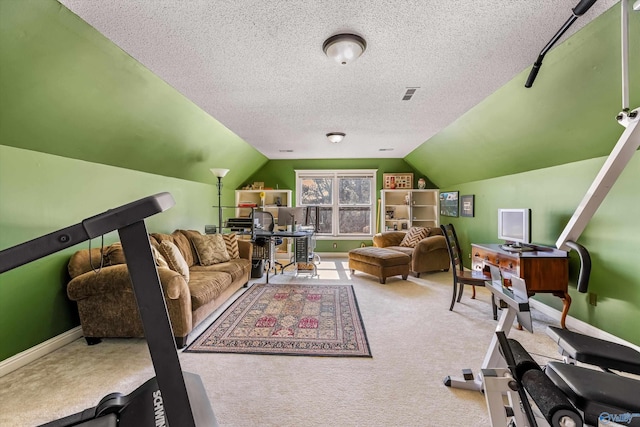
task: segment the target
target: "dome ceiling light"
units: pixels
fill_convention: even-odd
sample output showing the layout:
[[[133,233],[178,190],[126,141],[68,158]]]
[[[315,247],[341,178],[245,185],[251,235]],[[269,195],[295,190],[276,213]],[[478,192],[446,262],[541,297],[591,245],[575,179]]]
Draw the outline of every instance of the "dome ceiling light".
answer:
[[[326,136],[329,140],[331,142],[335,144],[340,143],[344,138],[346,136],[345,133],[339,132],[330,132],[332,133],[327,133]]]
[[[353,34],[337,34],[327,39],[323,45],[323,50],[328,57],[333,59],[341,65],[346,65],[354,61],[361,56],[366,49],[366,41],[360,36]]]

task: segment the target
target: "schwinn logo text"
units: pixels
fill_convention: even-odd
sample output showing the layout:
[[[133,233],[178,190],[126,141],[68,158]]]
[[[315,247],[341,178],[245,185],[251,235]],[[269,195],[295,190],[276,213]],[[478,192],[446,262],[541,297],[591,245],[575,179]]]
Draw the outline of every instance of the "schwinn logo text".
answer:
[[[154,410],[155,418],[155,427],[166,427],[166,422],[164,409],[163,402],[160,390],[158,390],[152,393],[153,399]]]

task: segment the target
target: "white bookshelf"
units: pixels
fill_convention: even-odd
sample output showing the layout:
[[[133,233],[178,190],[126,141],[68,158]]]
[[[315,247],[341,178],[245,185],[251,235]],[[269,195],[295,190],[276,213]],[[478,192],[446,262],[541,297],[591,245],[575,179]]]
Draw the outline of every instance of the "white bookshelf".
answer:
[[[278,213],[278,207],[292,207],[292,190],[236,190],[235,195],[236,217],[250,217],[252,207],[242,207],[243,205],[254,204],[256,208],[260,208],[271,213],[277,223]],[[261,192],[265,194],[264,201],[262,201],[260,196]]]
[[[439,227],[439,211],[438,207],[439,199],[439,190],[435,190],[427,189],[423,190],[415,189],[396,189],[394,190],[381,190],[381,202],[380,217],[381,231],[406,230],[412,226],[431,227]]]

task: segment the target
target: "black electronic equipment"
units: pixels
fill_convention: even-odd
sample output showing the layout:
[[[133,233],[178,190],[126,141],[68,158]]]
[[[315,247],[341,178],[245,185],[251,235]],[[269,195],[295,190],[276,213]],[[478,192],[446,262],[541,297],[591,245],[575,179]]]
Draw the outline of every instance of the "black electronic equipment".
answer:
[[[218,426],[204,387],[198,375],[182,372],[169,319],[144,220],[148,217],[171,208],[176,203],[171,195],[165,192],[141,199],[86,219],[80,223],[51,233],[22,244],[0,251],[0,273],[4,272],[85,241],[115,230],[119,233],[141,318],[156,376],[127,396],[117,393],[112,393],[101,400],[97,406],[49,423],[48,427],[77,426],[87,427],[140,426],[205,427]]]
[[[228,218],[226,225],[231,231],[242,231],[251,230],[253,226],[253,218],[245,218],[239,217],[241,218]]]

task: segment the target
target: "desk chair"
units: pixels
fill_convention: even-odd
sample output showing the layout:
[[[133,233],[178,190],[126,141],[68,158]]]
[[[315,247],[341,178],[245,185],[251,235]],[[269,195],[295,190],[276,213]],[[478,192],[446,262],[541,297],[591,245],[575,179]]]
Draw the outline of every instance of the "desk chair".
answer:
[[[451,304],[449,310],[452,311],[456,302],[460,302],[463,292],[465,284],[472,286],[472,299],[475,299],[476,294],[475,290],[475,286],[484,286],[486,281],[491,280],[490,274],[486,271],[464,270],[462,253],[454,227],[452,224],[440,226],[445,238],[451,261],[453,280],[453,292]],[[492,294],[492,306],[495,307],[495,300]],[[494,319],[498,318],[494,309]]]
[[[279,266],[282,272],[283,265],[276,260],[276,247],[283,243],[283,238],[271,236],[267,238],[263,236],[264,237],[255,238],[253,242],[263,246],[268,244],[268,257],[269,269],[273,268],[276,275],[277,273],[277,266]],[[251,215],[254,225],[254,227],[263,231],[272,232],[274,231],[275,223],[273,215],[269,211],[253,210]],[[260,238],[260,242],[256,241]]]

